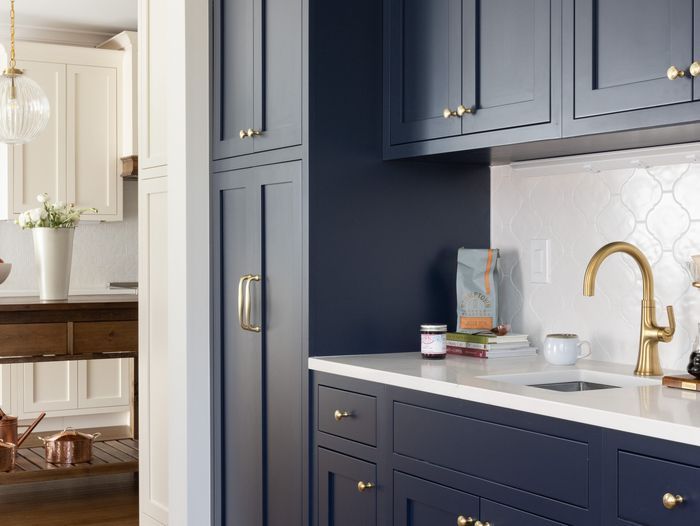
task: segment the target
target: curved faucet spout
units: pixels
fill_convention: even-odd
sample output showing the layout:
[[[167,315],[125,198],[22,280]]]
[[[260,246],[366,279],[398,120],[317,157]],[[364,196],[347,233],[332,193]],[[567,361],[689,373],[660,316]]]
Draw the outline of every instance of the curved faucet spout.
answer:
[[[652,270],[647,258],[637,247],[629,243],[623,242],[612,242],[599,249],[592,257],[586,269],[584,277],[583,290],[584,296],[593,296],[595,293],[595,283],[597,274],[600,267],[604,260],[609,256],[615,253],[625,253],[632,257],[638,265],[642,274],[643,296],[643,301],[654,302],[654,287]]]
[[[675,332],[675,319],[672,306],[667,307],[669,326],[665,327],[657,325],[654,295],[654,283],[652,269],[645,255],[635,246],[625,242],[614,242],[604,246],[593,255],[585,271],[583,287],[583,295],[588,296],[593,296],[595,292],[595,282],[598,271],[603,261],[613,253],[625,253],[632,257],[639,266],[642,276],[643,293],[641,309],[641,316],[639,350],[635,374],[645,376],[654,376],[662,374],[658,353],[658,342],[670,342]]]

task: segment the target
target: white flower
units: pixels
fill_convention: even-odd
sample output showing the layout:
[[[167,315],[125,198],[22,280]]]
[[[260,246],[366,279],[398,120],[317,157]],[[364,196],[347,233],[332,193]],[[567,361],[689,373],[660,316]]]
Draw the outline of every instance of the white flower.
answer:
[[[44,193],[37,195],[37,201],[42,204],[47,202],[49,199],[49,197],[47,193]]]
[[[42,217],[45,213],[44,209],[38,208],[34,208],[36,209],[33,209],[28,212],[32,222],[38,222],[44,217]]]
[[[25,228],[25,227],[29,221],[29,217],[27,213],[28,212],[24,212],[19,215],[18,219],[18,223],[20,227]]]

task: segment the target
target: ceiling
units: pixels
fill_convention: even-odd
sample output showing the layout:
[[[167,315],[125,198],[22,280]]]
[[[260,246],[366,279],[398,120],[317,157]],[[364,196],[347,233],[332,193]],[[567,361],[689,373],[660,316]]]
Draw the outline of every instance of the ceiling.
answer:
[[[95,33],[115,34],[123,30],[137,30],[138,0],[15,0],[16,20],[17,28],[31,26],[37,28]],[[0,0],[0,24],[7,25],[9,21],[9,0]]]

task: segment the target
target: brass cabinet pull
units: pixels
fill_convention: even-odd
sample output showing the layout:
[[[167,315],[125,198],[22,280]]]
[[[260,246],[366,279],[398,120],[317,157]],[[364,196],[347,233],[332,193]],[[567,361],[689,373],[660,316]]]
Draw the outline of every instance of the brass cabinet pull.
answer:
[[[466,114],[474,114],[476,111],[475,106],[467,107],[460,103],[456,110],[452,110],[447,106],[443,111],[443,116],[446,120],[451,117],[461,117]]]
[[[693,61],[689,68],[689,73],[690,71],[691,76],[696,77],[700,75],[700,62],[696,61]]]
[[[250,128],[246,131],[248,137],[253,138],[251,137],[263,135],[261,130],[257,130]]]
[[[471,517],[464,517],[463,515],[459,515],[457,519],[457,526],[473,526],[475,522],[475,520]]]
[[[249,329],[244,319],[244,284],[253,276],[247,274],[240,277],[238,287],[238,313],[239,323],[242,329],[247,330]]]
[[[375,486],[372,482],[367,482],[359,481],[357,484],[357,488],[359,492],[365,492],[365,491],[376,487]]]
[[[668,79],[671,80],[675,80],[679,78],[685,77],[686,73],[685,70],[680,69],[680,71],[675,65],[671,65],[667,70],[666,74]]]
[[[348,411],[340,410],[335,410],[334,415],[334,417],[336,421],[340,421],[344,418],[352,417],[352,413]]]
[[[663,505],[665,508],[670,510],[683,503],[685,499],[680,495],[675,495],[671,493],[667,493],[663,495],[662,500]]]
[[[245,313],[245,325],[243,328],[246,330],[257,333],[261,332],[261,327],[258,325],[251,325],[251,311],[252,309],[251,304],[252,304],[250,296],[250,285],[252,281],[260,282],[261,278],[259,275],[248,275],[248,279],[246,280],[245,289],[244,307]]]

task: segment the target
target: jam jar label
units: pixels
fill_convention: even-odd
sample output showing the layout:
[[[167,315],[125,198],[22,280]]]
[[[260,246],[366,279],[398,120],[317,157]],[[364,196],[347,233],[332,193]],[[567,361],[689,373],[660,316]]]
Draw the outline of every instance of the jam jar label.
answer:
[[[446,354],[446,334],[421,334],[421,353],[433,355],[438,354]]]

